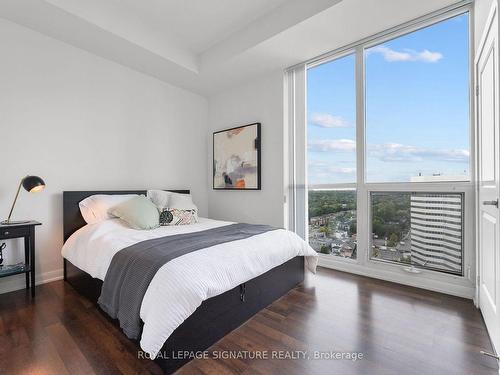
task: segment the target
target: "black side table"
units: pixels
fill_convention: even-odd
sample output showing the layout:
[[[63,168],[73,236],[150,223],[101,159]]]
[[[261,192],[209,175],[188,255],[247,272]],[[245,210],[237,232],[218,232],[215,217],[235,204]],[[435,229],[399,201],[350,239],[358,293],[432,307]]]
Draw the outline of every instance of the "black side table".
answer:
[[[31,288],[31,296],[35,297],[35,227],[42,224],[36,221],[29,221],[29,222],[6,225],[0,225],[0,241],[8,239],[20,238],[24,238],[25,258],[24,266],[17,267],[10,269],[0,267],[0,278],[24,273],[26,276],[26,289]],[[31,285],[30,282],[30,276],[31,278]]]

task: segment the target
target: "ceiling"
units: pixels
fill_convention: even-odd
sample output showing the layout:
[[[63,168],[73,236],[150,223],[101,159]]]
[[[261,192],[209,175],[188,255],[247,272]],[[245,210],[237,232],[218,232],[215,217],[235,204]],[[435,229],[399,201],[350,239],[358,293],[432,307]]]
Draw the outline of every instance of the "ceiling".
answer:
[[[175,43],[193,53],[200,54],[215,44],[279,6],[283,4],[288,0],[139,0],[44,0],[47,2],[112,32],[120,33],[130,33],[142,31],[147,32],[171,43]]]
[[[3,0],[0,4],[0,16],[90,52],[170,83],[204,95],[209,95],[274,70],[281,69],[451,4],[457,0],[215,0]]]
[[[214,44],[220,42],[228,36],[249,24],[287,1],[287,0],[184,0],[143,0],[139,2],[135,0],[93,0],[93,2],[101,4],[105,2],[119,4],[140,16],[154,28],[178,36],[181,42],[185,44],[187,48],[197,53],[202,53]],[[80,2],[82,0],[71,0]]]

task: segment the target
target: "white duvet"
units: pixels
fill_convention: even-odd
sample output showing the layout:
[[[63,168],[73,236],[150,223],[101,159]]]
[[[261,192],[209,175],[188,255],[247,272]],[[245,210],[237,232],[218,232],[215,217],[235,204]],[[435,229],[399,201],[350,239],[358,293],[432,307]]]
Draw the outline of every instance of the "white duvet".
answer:
[[[142,302],[140,316],[144,324],[140,345],[143,350],[147,352],[154,358],[172,332],[189,317],[204,300],[223,293],[282,264],[296,256],[305,256],[307,269],[315,273],[317,262],[317,254],[309,245],[293,232],[279,229],[236,241],[222,244],[196,251],[174,259],[162,266],[152,280]],[[136,243],[149,239],[177,234],[194,232],[231,224],[233,223],[200,218],[199,224],[161,227],[153,230],[133,230],[118,219],[113,219],[94,224],[87,225],[77,231],[67,240],[62,249],[62,255],[73,264],[95,278],[103,280],[114,254],[123,249]]]

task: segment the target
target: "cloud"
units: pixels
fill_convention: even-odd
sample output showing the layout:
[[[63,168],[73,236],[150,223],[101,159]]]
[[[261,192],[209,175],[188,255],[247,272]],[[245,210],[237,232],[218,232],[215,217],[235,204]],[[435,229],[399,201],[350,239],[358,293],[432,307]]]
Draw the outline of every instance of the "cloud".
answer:
[[[308,147],[309,151],[316,152],[329,152],[333,151],[340,152],[354,152],[356,149],[356,145],[355,141],[347,139],[323,139],[319,140],[312,140],[308,142]]]
[[[420,61],[429,62],[433,63],[438,61],[442,59],[443,57],[442,53],[436,52],[432,52],[428,50],[423,50],[417,54],[417,60]]]
[[[353,127],[345,119],[340,116],[335,116],[328,113],[315,113],[311,116],[310,123],[313,125],[324,128],[340,128]]]
[[[443,55],[439,52],[433,52],[426,49],[419,52],[411,49],[405,49],[401,51],[397,51],[390,48],[384,45],[373,47],[368,50],[368,53],[378,53],[382,55],[386,61],[391,62],[416,61],[424,62],[429,63],[433,63],[437,62],[443,58]]]
[[[470,158],[470,151],[463,149],[444,149],[420,147],[395,143],[387,143],[383,144],[374,144],[368,145],[368,156],[373,157],[385,162],[416,162],[428,160],[431,161],[441,161],[463,163],[468,163]],[[308,150],[312,152],[325,152],[352,153],[356,151],[356,141],[348,139],[322,139],[318,140],[310,140],[308,144]]]
[[[341,163],[326,163],[326,162],[311,160],[308,164],[308,173],[316,178],[330,177],[335,174],[339,175],[352,175],[356,173],[356,168],[352,167],[344,167],[337,165]]]
[[[378,158],[382,161],[391,162],[395,162],[422,161],[426,160],[437,161],[458,162],[460,163],[469,162],[470,154],[468,150],[460,149],[433,149],[393,143],[384,144],[368,145],[368,155]]]

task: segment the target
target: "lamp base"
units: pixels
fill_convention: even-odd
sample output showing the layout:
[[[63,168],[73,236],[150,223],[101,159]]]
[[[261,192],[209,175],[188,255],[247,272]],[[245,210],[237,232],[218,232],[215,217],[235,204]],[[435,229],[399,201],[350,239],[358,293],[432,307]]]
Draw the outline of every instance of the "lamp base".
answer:
[[[0,225],[16,225],[25,224],[31,221],[28,220],[18,221],[6,220],[5,220],[0,222]]]

